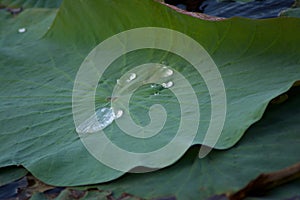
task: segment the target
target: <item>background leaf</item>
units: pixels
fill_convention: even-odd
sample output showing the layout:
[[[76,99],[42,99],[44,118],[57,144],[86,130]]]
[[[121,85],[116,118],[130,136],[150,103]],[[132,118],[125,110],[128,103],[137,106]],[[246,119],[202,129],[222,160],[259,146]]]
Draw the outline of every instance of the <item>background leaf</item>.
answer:
[[[8,7],[15,7],[32,8],[32,7],[39,8],[58,8],[60,5],[62,1],[63,0],[50,0],[52,1],[46,0],[1,0],[0,3],[1,4]]]
[[[21,167],[14,166],[11,166],[7,167],[2,167],[0,170],[0,186],[2,186],[9,183],[14,181],[24,176],[28,173],[27,170]]]
[[[230,17],[235,17],[237,16],[257,19],[270,18],[276,18],[280,12],[286,9],[291,7],[295,0],[260,0],[256,1],[250,0],[242,0],[232,1],[224,0],[226,1],[210,0],[205,0],[201,6],[205,14],[216,16],[229,18]]]
[[[233,1],[244,3],[251,2],[255,0],[235,0]],[[224,2],[229,1],[229,2],[232,0],[217,0],[220,2]]]
[[[279,14],[281,15],[279,16],[286,17],[298,17],[299,19],[300,15],[300,8],[293,8],[285,10]]]

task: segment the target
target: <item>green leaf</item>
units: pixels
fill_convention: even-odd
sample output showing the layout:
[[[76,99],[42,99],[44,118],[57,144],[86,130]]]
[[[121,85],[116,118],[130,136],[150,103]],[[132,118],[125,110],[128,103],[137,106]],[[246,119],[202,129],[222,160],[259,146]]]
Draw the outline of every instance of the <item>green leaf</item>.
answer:
[[[15,7],[32,8],[32,7],[39,8],[58,8],[60,5],[62,1],[63,0],[50,0],[52,1],[46,0],[1,0],[0,4],[4,5],[8,7]]]
[[[252,20],[236,18],[215,22],[207,21],[182,14],[151,0],[140,1],[136,0],[101,0],[77,1],[65,0],[56,15],[56,9],[28,9],[16,17],[7,19],[5,14],[0,15],[5,21],[0,23],[0,125],[1,129],[0,136],[0,166],[15,165],[22,165],[42,181],[54,185],[82,185],[110,181],[125,173],[112,169],[99,162],[86,150],[76,132],[72,116],[72,91],[77,71],[87,55],[95,46],[109,37],[126,30],[143,27],[162,27],[179,31],[191,37],[203,46],[213,59],[221,73],[227,91],[227,116],[222,134],[215,147],[221,149],[232,147],[241,137],[249,126],[260,119],[269,101],[289,88],[293,82],[300,79],[299,55],[300,29],[300,19],[290,19]],[[111,97],[112,88],[121,75],[135,66],[144,63],[165,61],[189,80],[198,98],[201,118],[194,145],[202,143],[211,115],[210,97],[205,82],[187,61],[171,53],[153,49],[146,49],[126,54],[116,60],[104,74],[97,89],[96,108],[107,107],[107,99]],[[149,122],[148,111],[151,104],[158,103],[165,106],[170,115],[162,133],[147,142],[141,142],[134,138],[130,138],[118,129],[115,123],[103,130],[114,143],[128,150],[137,152],[150,151],[165,145],[173,138],[180,119],[179,106],[175,97],[168,89],[162,90],[158,97],[148,97],[153,93],[147,85],[137,89],[130,102],[130,108],[135,122],[144,125]],[[20,34],[17,29],[26,27],[26,32]],[[52,19],[56,17],[52,25]]]
[[[299,105],[300,101],[299,88],[298,93],[295,97],[291,98],[285,103],[280,105],[270,106],[267,110],[263,118],[249,129],[241,140],[232,148],[225,151],[215,150],[202,160],[197,157],[198,146],[193,147],[186,153],[184,157],[171,167],[153,173],[141,174],[129,174],[111,183],[99,185],[98,189],[110,189],[117,197],[119,193],[127,192],[148,199],[156,197],[174,196],[178,199],[205,199],[216,194],[238,191],[249,182],[260,174],[279,170],[293,164],[299,162],[300,140],[299,128],[300,110]],[[286,199],[294,196],[299,195],[299,188],[300,180],[278,187],[268,193],[263,199]]]
[[[27,174],[27,170],[21,167],[13,166],[10,166],[6,167],[0,168],[0,186],[2,186],[9,183],[14,181],[26,175]]]

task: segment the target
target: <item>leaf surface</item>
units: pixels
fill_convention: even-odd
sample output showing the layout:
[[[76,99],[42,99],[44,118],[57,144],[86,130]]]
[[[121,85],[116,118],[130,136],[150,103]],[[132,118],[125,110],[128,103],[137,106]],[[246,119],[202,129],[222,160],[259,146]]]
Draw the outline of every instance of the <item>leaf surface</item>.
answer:
[[[76,132],[72,116],[72,91],[77,71],[87,55],[95,46],[109,37],[126,30],[143,27],[160,27],[172,29],[186,34],[202,45],[213,59],[222,75],[227,95],[227,115],[223,131],[215,148],[226,149],[236,144],[249,126],[260,119],[269,101],[289,88],[295,81],[300,79],[300,47],[300,19],[285,18],[266,20],[252,20],[237,18],[215,22],[202,20],[181,14],[156,2],[150,1],[127,0],[75,1],[67,0],[62,3],[58,13],[56,9],[28,9],[16,17],[9,17],[4,14],[0,15],[6,21],[0,23],[0,66],[1,70],[0,79],[0,142],[0,166],[22,165],[38,178],[51,185],[82,185],[110,181],[124,174],[106,166],[90,155],[81,142]],[[173,54],[155,49],[146,49],[129,53],[117,59],[103,75],[96,92],[96,108],[106,107],[113,88],[119,76],[139,64],[150,62],[165,62],[186,77],[193,87],[198,98],[201,115],[198,132],[193,144],[201,144],[206,133],[211,115],[210,97],[204,81],[187,61]],[[131,138],[118,129],[115,123],[105,129],[107,136],[117,145],[129,151],[143,152],[152,151],[167,144],[174,136],[178,127],[180,114],[179,105],[174,95],[167,89],[161,91],[159,96],[154,98],[152,90],[146,85],[136,90],[130,102],[130,108],[136,123],[143,125],[149,124],[148,109],[154,103],[162,104],[170,114],[162,133],[146,142]],[[26,27],[26,33],[19,33],[17,29]]]
[[[111,190],[117,196],[121,193],[126,192],[146,198],[174,196],[178,199],[204,199],[219,194],[237,191],[246,185],[253,179],[260,174],[279,170],[299,162],[300,140],[299,129],[300,97],[299,93],[282,104],[269,107],[261,120],[250,127],[238,144],[226,151],[215,150],[202,160],[197,157],[198,146],[192,147],[184,156],[184,157],[171,167],[153,173],[143,174],[129,174],[111,183],[99,185],[98,188],[104,190]],[[281,186],[272,190],[263,197],[257,199],[288,199],[299,194],[300,179]]]

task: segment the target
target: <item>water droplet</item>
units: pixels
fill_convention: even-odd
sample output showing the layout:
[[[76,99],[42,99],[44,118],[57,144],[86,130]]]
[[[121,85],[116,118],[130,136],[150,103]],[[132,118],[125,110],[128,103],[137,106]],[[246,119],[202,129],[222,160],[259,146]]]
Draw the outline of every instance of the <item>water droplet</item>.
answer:
[[[120,79],[117,79],[116,83],[117,81],[117,84],[120,84]]]
[[[152,95],[157,96],[161,94],[158,92],[156,92]]]
[[[174,85],[172,81],[170,81],[166,83],[162,83],[162,87],[167,88],[169,88],[173,86]]]
[[[115,114],[115,119],[116,119],[120,118],[123,114],[123,110],[118,110]]]
[[[155,88],[157,86],[155,84],[151,84],[150,86],[151,88]]]
[[[168,77],[172,75],[173,75],[174,71],[165,67],[164,68],[164,72],[163,77]]]
[[[19,33],[23,33],[26,32],[26,28],[19,28],[18,31]]]
[[[77,127],[76,130],[79,133],[83,133],[83,134],[87,133],[91,133],[99,131],[105,128],[113,122],[115,118],[115,115],[112,109],[113,108],[103,108],[96,110],[96,112],[90,117]]]
[[[129,77],[129,79],[127,79],[127,82],[129,82],[135,79],[136,79],[137,75],[135,73],[131,73]]]

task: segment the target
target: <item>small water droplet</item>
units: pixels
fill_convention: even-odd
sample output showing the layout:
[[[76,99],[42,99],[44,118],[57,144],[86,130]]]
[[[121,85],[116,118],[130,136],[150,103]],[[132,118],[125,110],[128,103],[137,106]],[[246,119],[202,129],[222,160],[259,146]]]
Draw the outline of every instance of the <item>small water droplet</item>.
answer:
[[[123,110],[118,110],[115,114],[115,119],[116,119],[120,118],[123,114]]]
[[[23,33],[26,32],[26,28],[19,28],[18,31],[19,33]]]
[[[135,73],[131,73],[129,77],[129,79],[127,79],[127,82],[129,82],[135,79],[136,79],[137,75]]]
[[[161,94],[158,92],[156,92],[152,95],[157,96]]]
[[[151,84],[150,86],[151,88],[155,88],[157,86],[155,84]]]
[[[96,110],[96,111],[92,116],[87,119],[75,129],[79,133],[83,133],[83,134],[96,132],[101,130],[105,128],[113,122],[115,118],[115,115],[112,109],[113,108],[103,108]]]
[[[169,88],[173,86],[174,85],[172,81],[170,81],[166,83],[162,83],[162,87],[167,88]]]
[[[166,68],[165,68],[163,76],[165,77],[169,77],[169,76],[173,75],[174,71],[170,69]]]
[[[120,84],[120,79],[117,79],[116,83],[117,81],[117,84]]]

